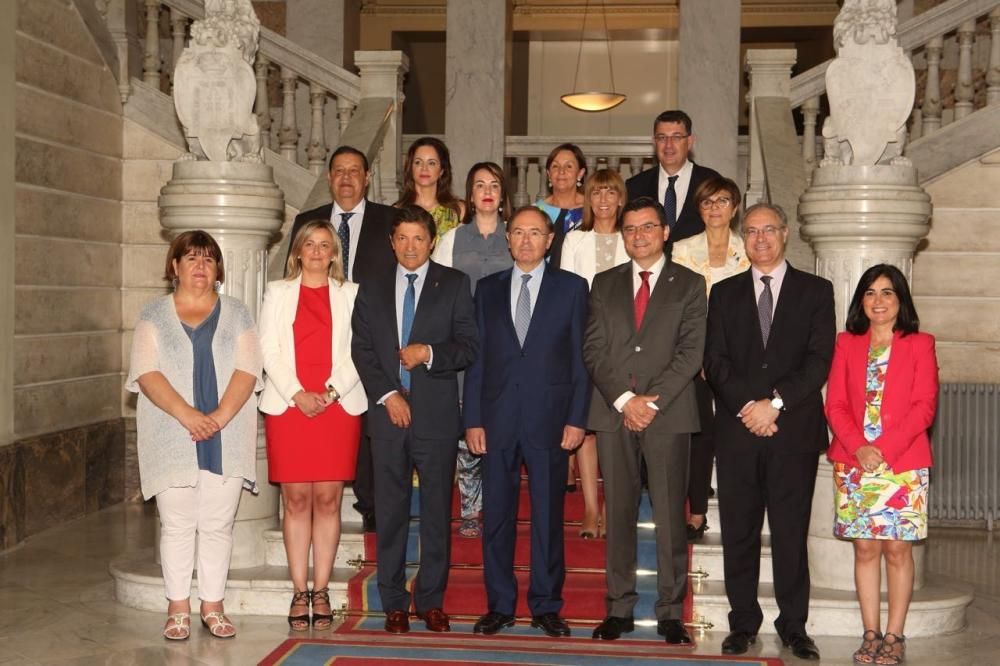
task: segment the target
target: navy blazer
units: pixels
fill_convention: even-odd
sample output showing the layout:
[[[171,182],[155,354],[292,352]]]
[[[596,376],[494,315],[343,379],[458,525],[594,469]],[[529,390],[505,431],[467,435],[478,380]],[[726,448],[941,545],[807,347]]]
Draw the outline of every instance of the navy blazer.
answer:
[[[506,448],[518,444],[532,448],[559,447],[565,425],[585,428],[591,384],[582,357],[583,334],[587,317],[588,284],[581,276],[547,266],[544,273],[523,348],[518,341],[511,314],[511,285],[513,268],[487,276],[478,282],[475,300],[476,318],[480,332],[482,353],[465,373],[463,413],[466,428],[483,427],[486,431],[488,448]]]
[[[705,227],[697,207],[694,202],[694,193],[698,186],[708,178],[720,176],[715,170],[691,162],[693,168],[689,186],[675,225],[671,230],[669,241],[672,243],[705,231]],[[643,171],[627,180],[626,185],[629,201],[642,196],[648,196],[662,204],[662,200],[658,197],[658,187],[660,167],[658,163],[654,168]]]
[[[758,443],[786,453],[819,452],[827,447],[828,439],[821,390],[827,379],[833,355],[836,328],[833,288],[830,281],[788,266],[779,295],[766,349],[762,341],[751,269],[713,285],[710,298],[704,368],[716,400],[716,447],[719,452]],[[748,431],[737,415],[748,401],[771,397],[776,389],[785,405],[776,422],[778,430],[771,438],[760,438]]]
[[[415,313],[409,342],[428,344],[434,350],[430,371],[422,364],[411,370],[411,389],[408,398],[411,409],[411,432],[422,439],[446,439],[461,436],[461,426],[457,374],[475,360],[480,348],[468,276],[459,271],[430,261]],[[373,438],[391,439],[399,435],[400,429],[393,425],[384,406],[376,403],[390,391],[403,391],[399,374],[399,339],[395,300],[396,265],[391,270],[368,277],[360,286],[352,318],[353,337],[351,347],[352,357],[369,398],[368,421],[369,432]]]

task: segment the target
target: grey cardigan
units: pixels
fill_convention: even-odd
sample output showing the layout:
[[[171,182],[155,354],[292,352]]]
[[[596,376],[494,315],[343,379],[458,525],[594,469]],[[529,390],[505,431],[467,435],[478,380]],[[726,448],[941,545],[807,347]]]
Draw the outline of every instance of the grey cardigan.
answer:
[[[139,389],[138,378],[151,371],[160,371],[188,404],[193,404],[193,354],[192,345],[177,315],[172,295],[166,295],[148,303],[143,309],[136,324],[132,346],[130,367],[125,389],[138,394],[137,413],[137,442],[141,487],[144,498],[148,499],[171,487],[194,487],[197,483],[199,471],[195,446],[183,425],[153,404]],[[220,294],[221,304],[219,321],[212,344],[220,401],[235,370],[241,370],[257,377],[256,392],[262,388],[262,355],[255,325],[247,309],[238,299]],[[256,480],[257,414],[255,399],[250,399],[221,431],[223,476],[241,478],[253,485]]]

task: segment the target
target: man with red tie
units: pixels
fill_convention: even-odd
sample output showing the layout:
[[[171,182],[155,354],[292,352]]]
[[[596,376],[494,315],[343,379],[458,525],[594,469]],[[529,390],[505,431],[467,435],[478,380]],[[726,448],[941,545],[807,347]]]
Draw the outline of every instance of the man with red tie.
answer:
[[[641,488],[640,472],[642,461],[646,462],[648,487],[656,528],[658,597],[655,606],[659,632],[671,644],[691,643],[682,623],[682,609],[687,587],[687,545],[685,511],[690,434],[701,429],[692,379],[701,369],[705,335],[707,307],[703,277],[672,262],[663,250],[670,233],[662,206],[651,197],[638,197],[624,206],[621,231],[630,262],[596,275],[591,291],[590,313],[584,340],[584,361],[597,390],[593,392],[587,427],[597,432],[598,453],[604,482],[607,517],[607,616],[592,636],[609,641],[633,630],[633,610],[639,598],[636,592],[636,529]]]

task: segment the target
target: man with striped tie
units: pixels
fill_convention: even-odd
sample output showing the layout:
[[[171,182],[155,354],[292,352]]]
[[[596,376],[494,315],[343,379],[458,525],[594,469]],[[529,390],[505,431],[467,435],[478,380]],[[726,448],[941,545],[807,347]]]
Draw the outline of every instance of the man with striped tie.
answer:
[[[478,281],[476,295],[476,315],[483,351],[465,375],[463,415],[466,428],[465,440],[471,452],[483,456],[484,532],[483,536],[484,570],[488,612],[475,624],[474,633],[493,634],[514,624],[518,594],[514,568],[515,544],[522,461],[527,469],[531,511],[531,570],[527,601],[533,625],[551,637],[569,636],[570,629],[560,615],[563,604],[561,593],[565,575],[563,506],[568,453],[582,444],[591,385],[582,358],[583,331],[587,315],[587,282],[577,275],[550,267],[543,259],[553,240],[552,222],[543,211],[531,205],[514,212],[506,235],[516,265]]]
[[[371,275],[360,285],[352,320],[352,357],[369,398],[368,414],[374,467],[378,589],[386,616],[385,629],[391,633],[407,633],[411,594],[407,589],[406,557],[413,469],[420,479],[420,570],[413,584],[412,602],[418,615],[431,631],[450,631],[449,619],[442,608],[449,567],[452,485],[461,428],[457,375],[477,358],[479,341],[467,275],[429,260],[435,237],[435,224],[430,214],[418,206],[406,206],[393,223],[390,240],[397,262],[390,270]]]
[[[694,200],[694,193],[700,183],[719,174],[712,169],[694,163],[689,157],[695,142],[691,118],[682,110],[669,110],[661,113],[654,122],[653,142],[658,165],[631,177],[626,183],[629,201],[641,196],[650,197],[662,205],[670,232],[670,241],[674,242],[701,233],[705,228]]]

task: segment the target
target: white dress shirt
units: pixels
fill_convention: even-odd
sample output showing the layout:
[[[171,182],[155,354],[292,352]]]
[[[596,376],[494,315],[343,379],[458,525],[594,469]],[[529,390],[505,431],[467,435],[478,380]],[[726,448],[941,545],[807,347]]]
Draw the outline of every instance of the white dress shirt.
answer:
[[[330,222],[338,233],[342,219],[341,214],[347,212],[352,212],[353,214],[348,221],[350,242],[349,246],[348,265],[344,267],[345,275],[348,280],[353,281],[353,268],[356,257],[356,251],[360,236],[366,204],[366,199],[362,198],[360,202],[352,209],[349,211],[343,209],[334,200]]]
[[[678,177],[674,184],[677,200],[676,213],[677,219],[679,219],[685,202],[690,184],[693,171],[693,163],[687,159],[681,168],[675,175]],[[666,191],[668,186],[670,174],[669,175],[661,164],[659,168],[658,191],[658,203],[663,204]]]
[[[784,278],[787,272],[787,262],[782,260],[782,263],[769,274],[763,273],[755,267],[751,265],[751,272],[753,279],[755,306],[759,301],[760,297],[764,289],[764,285],[760,278],[764,275],[770,275],[772,278],[770,285],[772,296],[772,321],[775,312]]]
[[[634,299],[642,283],[642,278],[639,272],[648,270],[650,274],[648,278],[651,298],[659,277],[665,267],[666,259],[665,254],[652,266],[648,269],[644,269],[634,261],[631,262],[632,267],[633,287],[633,299]],[[625,404],[636,395],[633,391],[629,390],[624,392],[614,401],[613,406],[620,412],[622,412]],[[658,410],[658,407],[653,402],[647,402],[647,405],[654,409]]]

